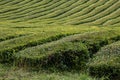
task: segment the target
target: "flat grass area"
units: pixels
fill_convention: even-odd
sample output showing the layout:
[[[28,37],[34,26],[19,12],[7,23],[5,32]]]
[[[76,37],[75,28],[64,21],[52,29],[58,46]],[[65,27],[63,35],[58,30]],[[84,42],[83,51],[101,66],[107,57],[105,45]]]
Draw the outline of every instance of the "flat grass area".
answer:
[[[13,67],[7,65],[1,64],[0,65],[0,79],[3,80],[96,80],[96,78],[93,78],[88,75],[88,74],[77,72],[65,72],[67,71],[63,72],[58,72],[60,71],[52,72],[43,70],[35,71],[27,70],[20,68],[15,67],[11,66]],[[105,79],[103,78],[99,79],[101,80]]]

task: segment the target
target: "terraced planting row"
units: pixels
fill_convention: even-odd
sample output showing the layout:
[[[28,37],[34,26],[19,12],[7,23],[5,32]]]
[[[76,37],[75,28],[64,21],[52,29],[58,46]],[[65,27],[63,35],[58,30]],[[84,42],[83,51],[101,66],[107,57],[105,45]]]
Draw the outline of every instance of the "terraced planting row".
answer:
[[[16,26],[17,27],[0,27],[5,31],[1,32],[2,34],[0,37],[3,38],[4,38],[4,40],[0,42],[0,63],[7,63],[11,64],[15,66],[26,68],[31,68],[31,67],[39,70],[40,69],[46,69],[71,70],[77,69],[80,70],[86,70],[87,68],[91,69],[88,71],[93,75],[95,74],[99,76],[100,77],[105,75],[103,74],[99,75],[99,72],[94,71],[94,67],[95,69],[97,67],[93,65],[93,62],[97,61],[98,60],[92,61],[89,62],[89,59],[94,59],[93,55],[94,56],[98,56],[99,57],[100,52],[105,49],[104,48],[103,46],[104,46],[108,48],[109,47],[105,46],[115,42],[115,45],[117,45],[117,43],[116,41],[119,41],[120,39],[120,31],[119,27],[99,27],[93,26],[89,27],[85,26],[81,27],[77,26],[72,27],[74,26],[65,27],[63,30],[63,26],[53,27],[52,26],[48,27],[38,27],[34,28],[26,27],[21,28]],[[113,45],[114,46],[112,47],[116,49],[111,49],[111,54],[117,51],[119,58],[119,48],[116,48],[117,47]],[[109,76],[112,80],[115,74],[112,72],[108,72],[114,74]],[[15,37],[9,38],[10,35],[12,35],[14,34]],[[13,31],[18,29],[17,34],[15,34],[13,33],[17,33]],[[19,36],[21,33],[26,35]],[[119,70],[119,66],[118,67],[116,70],[120,71]],[[52,35],[51,33],[51,28],[53,33]],[[61,31],[56,31],[56,29],[58,29]],[[2,35],[7,34],[9,35],[2,36]],[[110,58],[108,58],[108,61],[112,59]],[[106,52],[106,56],[108,56],[107,54]],[[116,63],[116,64],[120,65],[118,64],[120,63]],[[101,51],[98,50],[102,49]],[[118,57],[117,60],[119,61]],[[9,32],[6,31],[9,30]],[[45,31],[46,34],[44,34]],[[103,47],[103,48],[101,49],[101,47]],[[117,58],[115,57],[114,57],[115,59]],[[118,72],[117,75],[119,75]],[[117,80],[119,78],[115,79]],[[108,50],[109,51],[110,47]],[[87,64],[90,63],[89,65]],[[104,70],[107,68],[103,69]],[[21,31],[22,29],[22,33]],[[11,30],[11,34],[10,32]],[[31,32],[32,30],[32,34]]]
[[[120,0],[0,0],[0,80],[49,80],[47,79],[54,80],[109,80],[107,79],[114,80],[120,80],[120,26],[119,28],[120,22]]]
[[[44,27],[32,28],[27,27],[29,28],[18,28],[20,27],[16,28],[13,27],[9,28],[11,27],[7,28],[8,27],[4,28],[1,28],[2,31],[0,37],[1,41],[0,44],[1,50],[0,48],[0,53],[4,54],[3,55],[7,53],[21,50],[25,48],[25,47],[29,47],[34,46],[48,42],[56,40],[69,35],[81,33],[90,31],[94,31],[95,29],[102,30],[102,27],[101,29],[96,27],[87,27],[83,29],[82,26],[80,29],[79,26],[73,27],[74,26],[65,27],[64,29],[64,26],[60,26],[54,27],[55,26],[51,27],[53,26],[49,27],[50,26],[46,27],[48,26]],[[24,34],[23,36],[20,34]],[[56,30],[60,29],[59,30],[59,31]]]
[[[86,33],[82,35],[83,34],[80,34],[72,36],[67,37],[57,41],[41,45],[35,46],[37,47],[28,48],[22,51],[18,52],[18,54],[14,54],[18,57],[19,60],[19,57],[23,59],[20,59],[22,64],[24,64],[24,62],[26,62],[31,65],[35,65],[35,66],[40,64],[41,66],[42,64],[41,60],[42,58],[44,63],[44,59],[46,59],[44,64],[46,63],[50,65],[50,63],[56,65],[54,66],[64,65],[68,67],[72,67],[72,63],[75,67],[74,63],[75,62],[70,63],[72,59],[72,58],[68,58],[73,56],[73,61],[75,56],[77,59],[78,57],[79,64],[80,64],[79,67],[81,66],[80,61],[83,61],[80,59],[85,59],[86,61],[87,57],[88,59],[90,54],[91,57],[93,53],[97,52],[101,46],[106,45],[115,41],[119,40],[120,36],[115,33],[111,31],[108,31],[104,32],[98,32]],[[67,58],[69,59],[66,61],[64,61],[64,59],[68,59]],[[57,59],[61,59],[62,60],[57,60]],[[67,62],[69,63],[64,63]],[[89,36],[90,35],[92,36]],[[89,51],[89,54],[88,53]],[[32,63],[29,63],[30,62]]]
[[[118,79],[120,78],[120,41],[118,41],[116,42],[101,48],[97,53],[98,54],[95,54],[93,59],[91,59],[91,60],[88,65],[89,65],[90,74],[100,76],[101,76],[105,75],[103,76],[107,75],[111,80],[111,78]]]
[[[119,19],[120,15],[119,16],[120,10],[120,1],[118,0],[68,0],[32,0],[16,0],[10,1],[12,0],[9,0],[5,1],[1,1],[0,4],[0,9],[1,7],[0,14],[0,21],[5,22],[3,21],[9,20],[12,22],[26,22],[27,20],[28,24],[30,22],[42,22],[46,24],[64,24],[75,25],[80,24],[93,25],[115,25],[120,23]],[[109,24],[108,23],[109,21]]]
[[[72,28],[72,31],[70,32],[70,28],[69,26],[69,31],[70,33],[67,32],[63,33],[64,34],[56,32],[56,35],[54,31],[54,33],[52,36],[52,33],[50,38],[50,30],[48,33],[49,35],[46,35],[46,38],[45,35],[42,34],[44,33],[37,33],[37,31],[35,32],[38,34],[34,34],[36,33],[27,36],[28,35],[24,36],[23,36],[16,38],[17,37],[10,39],[0,42],[1,48],[0,47],[1,51],[0,49],[1,53],[1,60],[2,62],[2,58],[4,62],[4,59],[8,59],[8,56],[12,54],[9,54],[17,51],[18,52],[20,50],[24,50],[22,49],[28,48],[28,50],[32,50],[32,48],[29,49],[29,47],[35,46],[39,45],[42,46],[42,45],[39,44],[41,44],[45,45],[55,43],[56,47],[58,45],[56,44],[61,44],[61,42],[62,40],[62,43],[66,42],[66,40],[68,40],[67,42],[71,41],[69,42],[71,42],[73,38],[73,41],[76,41],[76,37],[77,38],[75,35],[75,40],[74,40],[74,36],[70,36],[70,39],[69,37],[64,39],[64,38],[61,40],[58,40],[58,41],[45,44],[44,43],[51,41],[53,41],[61,38],[68,35],[74,34],[78,35],[78,37],[79,39],[79,36],[81,37],[82,36],[82,39],[84,40],[83,38],[84,37],[86,38],[88,36],[89,32],[87,33],[85,34],[87,35],[83,34],[84,35],[80,34],[81,35],[77,34],[80,33],[82,32],[79,32],[79,29],[78,32],[78,33],[77,33],[77,32],[76,32],[79,27],[75,28]],[[118,37],[119,33],[115,30],[109,32],[109,29],[108,30],[109,33],[107,33],[107,31],[105,31],[108,36],[109,34],[112,38],[114,36]],[[103,29],[106,30],[104,29],[106,28],[99,28],[98,31],[103,34],[105,32],[101,29]],[[34,51],[32,51],[32,55],[33,53],[33,52],[37,53],[38,55],[38,52],[35,52],[38,50],[34,49],[36,50]],[[105,36],[105,34],[100,37],[102,41],[102,37],[105,38],[102,36]],[[88,26],[85,31],[91,31],[89,30],[88,28],[87,30]],[[95,31],[95,35],[94,33],[91,33],[90,35],[94,34],[95,36],[96,32]],[[91,30],[92,32],[92,27],[90,28]],[[46,53],[50,53],[48,52],[43,52]],[[74,31],[73,29],[75,29],[75,33]],[[92,35],[90,39],[93,37]],[[80,39],[80,43],[81,42],[81,38]],[[59,30],[61,28],[60,26]],[[98,27],[94,28],[97,29],[97,28]],[[43,35],[45,37],[42,37]],[[72,43],[71,43],[69,44],[74,44]],[[53,49],[52,49],[53,51],[55,50]],[[29,52],[28,52],[29,54],[31,53]],[[107,30],[107,28],[105,29]],[[84,32],[84,28],[83,31]],[[102,30],[103,32],[101,32]],[[40,38],[41,36],[41,40]],[[43,48],[39,48],[41,49]],[[94,32],[94,29],[93,30]],[[88,39],[89,41],[89,38]]]

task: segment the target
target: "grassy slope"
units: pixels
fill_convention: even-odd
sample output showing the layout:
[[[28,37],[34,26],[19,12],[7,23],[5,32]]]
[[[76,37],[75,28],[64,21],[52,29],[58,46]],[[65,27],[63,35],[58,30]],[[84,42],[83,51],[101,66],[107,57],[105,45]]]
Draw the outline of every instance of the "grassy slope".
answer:
[[[34,1],[26,0],[23,1],[21,0],[8,1],[10,0],[6,1],[0,1],[0,21],[3,22],[7,22],[5,21],[12,22],[19,22],[36,23],[51,24],[71,24],[75,25],[79,24],[94,25],[115,25],[120,23],[120,4],[119,6],[120,2],[119,0],[83,0],[69,0],[71,1],[65,0],[60,0],[62,1],[56,0],[42,0],[44,1],[38,0],[32,0]]]
[[[94,36],[94,35],[98,35],[96,34],[98,32],[102,33],[99,36],[101,36],[102,37],[97,40],[106,38],[107,40],[107,37],[110,38],[110,36],[115,36],[119,35],[119,32],[120,28],[118,27],[106,27],[88,26],[84,27],[86,26],[57,26],[59,27],[50,26],[46,27],[48,26],[42,27],[44,26],[39,27],[35,27],[29,28],[23,27],[19,28],[20,25],[15,24],[17,25],[12,27],[5,26],[7,27],[1,27],[4,31],[1,32],[1,39],[4,39],[0,42],[1,46],[1,50],[5,51],[6,50],[13,49],[14,47],[14,45],[16,45],[20,46],[22,42],[20,40],[20,43],[13,44],[15,40],[18,41],[19,41],[21,37],[23,37],[23,41],[27,41],[28,42],[24,44],[28,44],[30,43],[28,38],[27,36],[35,34],[38,35],[42,35],[44,34],[40,32],[43,31],[46,33],[51,33],[53,29],[55,31],[53,35],[51,36],[56,36],[54,35],[59,34],[63,31],[63,34],[71,34],[76,33],[76,32],[81,34],[82,36],[83,34],[82,38],[76,36],[76,38],[75,39],[80,40],[84,39],[83,37],[87,36],[91,37],[91,40],[93,37],[93,43],[95,38],[95,37],[98,38],[98,36]],[[12,70],[11,71],[7,77],[4,78],[7,79],[11,79],[10,78],[16,79],[20,76],[24,76],[20,78],[23,79],[31,79],[40,78],[44,80],[45,79],[49,79],[56,80],[60,78],[60,80],[64,79],[66,80],[70,79],[73,80],[71,78],[76,76],[77,77],[76,80],[83,79],[81,78],[89,79],[89,76],[82,74],[83,75],[79,76],[81,74],[77,73],[74,73],[74,75],[70,75],[73,73],[67,73],[68,74],[67,76],[60,72],[60,75],[59,72],[55,73],[51,73],[50,76],[48,73],[44,72],[44,74],[40,72],[40,73],[32,71],[32,72],[27,71],[25,72],[20,69],[15,70],[15,72],[14,71],[14,67],[11,69],[8,68],[8,70]],[[20,53],[18,48],[18,53],[23,54],[22,56],[26,56],[27,57],[25,52],[29,52],[30,49],[30,53],[33,52],[35,53],[33,54],[38,54],[39,48],[39,46],[43,46],[40,44],[36,44],[34,45],[30,45],[26,47],[23,48],[23,51],[20,50]],[[54,38],[55,42],[52,42],[52,40],[49,42],[44,42],[41,44],[45,45],[53,43],[57,44],[55,43],[58,42],[55,40],[60,39],[59,41],[60,41],[63,39],[60,38],[65,37],[63,40],[64,41],[66,41],[66,38],[69,41],[74,39],[74,37],[70,36],[73,38],[68,37],[62,36],[63,37]],[[8,75],[5,73],[7,73],[4,68],[2,69],[1,67],[2,71],[1,75]],[[33,39],[33,43],[34,43],[34,37],[36,41],[35,42],[39,42],[36,40],[37,38],[38,37],[34,36],[30,39]],[[55,48],[58,49],[60,48],[54,47],[53,52],[53,53],[56,52]],[[15,35],[15,37],[11,37],[11,38],[8,37],[12,35],[12,36]],[[26,35],[18,36],[22,34],[28,34]],[[41,38],[43,41],[45,37]],[[13,73],[16,73],[19,72],[19,74],[15,74]],[[94,34],[91,35],[90,33],[94,33]],[[15,77],[15,75],[19,76],[18,77]],[[103,32],[109,32],[109,33],[105,33]],[[2,34],[8,34],[6,35],[2,36],[4,35]],[[52,34],[48,34],[47,34],[48,36]],[[45,51],[48,53],[49,53],[49,51]],[[88,41],[90,40],[88,37]],[[4,46],[1,44],[5,44]],[[32,77],[29,75],[33,75]],[[60,29],[59,30],[59,31],[56,30]],[[104,36],[104,38],[103,38],[103,34]],[[24,74],[24,75],[21,74],[25,73]],[[48,77],[45,76],[48,75]],[[32,34],[31,32],[32,30]],[[69,35],[65,35],[67,36]],[[7,36],[8,38],[6,38]],[[25,38],[26,36],[27,38]],[[38,39],[40,39],[39,37]],[[64,73],[66,74],[66,72]],[[3,78],[2,76],[1,78]],[[93,80],[92,78],[91,80]],[[106,34],[106,37],[105,35]],[[2,54],[2,51],[1,52]],[[42,77],[39,77],[40,76]]]
[[[120,27],[119,29],[120,21],[120,1],[118,0],[64,0],[11,0],[0,0],[0,62],[4,63],[9,61],[12,61],[11,65],[12,64],[19,64],[23,66],[21,67],[27,68],[26,64],[30,64],[31,65],[36,64],[33,66],[37,66],[36,61],[38,61],[39,62],[44,56],[49,63],[49,56],[47,55],[53,55],[57,53],[59,54],[57,57],[61,59],[61,54],[63,53],[67,54],[69,53],[68,57],[72,57],[71,61],[66,56],[62,55],[62,57],[65,57],[66,63],[73,62],[78,67],[78,62],[79,60],[82,64],[82,59],[84,55],[80,56],[76,55],[73,54],[80,53],[82,52],[80,51],[85,51],[84,53],[88,52],[89,54],[90,55],[97,52],[100,48],[107,45],[115,42],[120,40]],[[13,79],[36,80],[42,79],[43,80],[64,80],[74,80],[72,79],[81,80],[95,80],[87,75],[77,73],[65,72],[48,73],[48,72],[41,70],[39,71],[41,72],[31,71],[24,71],[19,68],[4,65],[0,64],[0,79],[4,79],[6,80]],[[56,63],[51,63],[54,65],[58,64],[60,59],[56,59],[56,54],[55,57],[51,57],[56,60]],[[111,27],[107,27],[105,26],[110,26],[108,25],[114,25]],[[15,57],[15,61],[13,61],[14,59],[10,60]],[[80,60],[77,58],[81,56]],[[104,24],[104,27],[100,27],[103,26]],[[64,42],[65,44],[62,43]],[[80,45],[77,44],[79,43]],[[74,55],[75,57],[72,56]],[[61,67],[61,62],[60,65]]]

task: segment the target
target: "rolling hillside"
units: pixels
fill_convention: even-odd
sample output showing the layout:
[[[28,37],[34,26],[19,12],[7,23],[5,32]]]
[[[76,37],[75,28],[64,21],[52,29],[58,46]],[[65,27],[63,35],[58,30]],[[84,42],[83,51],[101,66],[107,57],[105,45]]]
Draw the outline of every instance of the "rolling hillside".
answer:
[[[104,80],[108,79],[113,80],[120,80],[120,0],[0,0],[0,80]]]
[[[11,0],[0,0],[0,21],[21,22],[35,23],[39,22],[49,24],[65,24],[76,25],[80,24],[93,25],[116,25],[120,24],[120,0]]]

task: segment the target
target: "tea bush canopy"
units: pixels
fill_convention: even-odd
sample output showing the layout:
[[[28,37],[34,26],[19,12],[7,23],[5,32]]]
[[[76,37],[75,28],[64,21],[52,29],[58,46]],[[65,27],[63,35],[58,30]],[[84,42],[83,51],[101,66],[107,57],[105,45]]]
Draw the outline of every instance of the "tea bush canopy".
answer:
[[[120,0],[0,0],[0,80],[109,80],[107,79],[114,80],[120,80]]]

